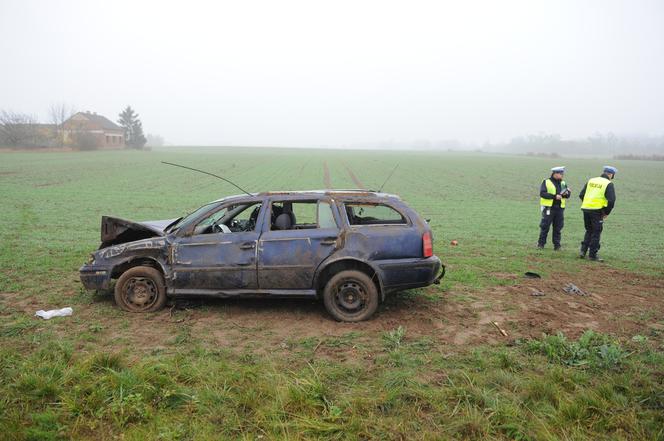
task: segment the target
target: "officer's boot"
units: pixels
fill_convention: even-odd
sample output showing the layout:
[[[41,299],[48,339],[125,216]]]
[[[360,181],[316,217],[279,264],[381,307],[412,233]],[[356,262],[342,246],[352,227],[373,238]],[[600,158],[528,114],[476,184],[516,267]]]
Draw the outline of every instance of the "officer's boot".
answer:
[[[579,253],[579,258],[584,259],[585,259],[586,255],[586,254],[588,250],[587,246],[584,246],[583,242],[581,245],[581,247]]]
[[[604,262],[604,258],[603,260],[599,255],[595,254],[596,255],[591,255],[589,256],[589,260],[597,262]]]

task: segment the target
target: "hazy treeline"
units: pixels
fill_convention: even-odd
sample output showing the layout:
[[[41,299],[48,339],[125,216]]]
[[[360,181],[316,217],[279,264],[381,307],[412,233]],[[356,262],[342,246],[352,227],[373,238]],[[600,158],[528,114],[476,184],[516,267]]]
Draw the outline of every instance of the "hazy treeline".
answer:
[[[514,153],[527,153],[557,155],[592,154],[606,156],[622,156],[626,155],[641,156],[650,156],[664,153],[664,135],[656,136],[639,135],[623,136],[618,136],[612,133],[603,134],[599,133],[583,139],[564,139],[558,134],[540,134],[514,138],[508,143],[491,145],[490,150],[496,150]]]
[[[4,110],[0,110],[0,146],[7,147],[48,147],[57,145],[59,142],[57,132],[57,128],[53,125],[47,128],[39,124],[34,116],[27,114],[23,114]]]
[[[73,107],[60,103],[51,106],[48,111],[48,122],[40,122],[35,115],[0,109],[0,147],[22,149],[59,148],[65,147],[83,150],[92,150],[99,147],[99,135],[94,133],[95,129],[86,127],[80,123],[69,121],[77,112]],[[127,148],[140,149],[146,147],[156,147],[164,145],[164,140],[162,136],[151,134],[144,135],[141,120],[131,107],[127,106],[119,115],[118,124],[120,129],[124,132],[125,144]]]
[[[575,155],[589,155],[608,156],[624,159],[651,159],[662,160],[664,156],[664,136],[632,135],[619,136],[610,132],[605,134],[599,133],[585,138],[565,139],[559,134],[539,133],[512,138],[509,142],[499,143],[486,142],[482,144],[466,143],[453,139],[434,141],[423,139],[407,142],[392,141],[349,145],[344,147],[363,148],[377,148],[389,150],[405,150],[410,149],[427,150],[501,152],[553,157]],[[35,116],[6,110],[0,110],[0,147],[25,148],[60,147],[65,146],[64,131],[64,123],[76,112],[71,108],[58,103],[49,109],[49,124],[39,123]],[[128,106],[119,116],[118,123],[124,128],[128,147],[136,148],[161,146],[165,144],[163,137],[151,134],[143,135],[141,122],[136,113]],[[77,134],[71,146],[82,149],[89,149],[93,144],[89,134],[81,132]]]
[[[357,148],[378,148],[392,150],[412,149],[427,150],[495,152],[523,154],[553,157],[575,155],[591,155],[620,157],[624,159],[638,159],[646,157],[650,159],[657,159],[664,154],[664,135],[657,136],[639,135],[628,135],[620,136],[610,132],[605,134],[599,133],[585,138],[565,139],[560,134],[551,134],[541,133],[516,137],[507,142],[497,143],[464,143],[455,139],[436,141],[432,141],[424,139],[411,142],[405,142],[389,141],[376,143],[356,144],[347,146]]]

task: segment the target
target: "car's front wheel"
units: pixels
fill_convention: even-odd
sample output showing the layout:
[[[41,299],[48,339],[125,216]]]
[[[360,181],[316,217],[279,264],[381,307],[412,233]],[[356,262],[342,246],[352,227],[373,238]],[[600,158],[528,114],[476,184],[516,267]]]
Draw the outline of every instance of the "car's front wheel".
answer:
[[[356,322],[365,320],[372,316],[378,307],[379,301],[378,291],[375,284],[368,275],[363,272],[355,270],[344,270],[332,276],[325,286],[323,294],[323,298],[326,309],[334,318],[340,321],[351,322]]]
[[[146,266],[138,266],[129,269],[120,276],[116,284],[114,294],[116,303],[121,309],[131,312],[153,312],[162,308],[166,302],[166,291],[164,279],[162,275],[157,269]]]

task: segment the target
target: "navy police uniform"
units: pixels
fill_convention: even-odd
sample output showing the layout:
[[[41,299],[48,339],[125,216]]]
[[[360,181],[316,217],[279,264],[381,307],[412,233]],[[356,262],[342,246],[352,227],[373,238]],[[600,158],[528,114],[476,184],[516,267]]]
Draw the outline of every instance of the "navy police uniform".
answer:
[[[564,174],[566,167],[555,167],[551,169],[552,173],[550,177],[542,181],[540,188],[540,200],[541,212],[540,233],[538,241],[538,248],[544,248],[549,231],[553,226],[552,239],[555,251],[561,249],[561,232],[564,226],[564,212],[566,201],[570,196],[570,191],[563,179],[557,179],[553,176],[558,173]],[[559,199],[555,196],[560,195]]]
[[[590,179],[583,188],[579,195],[582,202],[581,208],[584,215],[585,235],[580,248],[580,257],[584,258],[588,252],[590,260],[603,261],[597,254],[600,248],[600,241],[604,220],[612,211],[614,207],[616,199],[614,185],[612,181],[617,172],[617,168],[610,166],[605,166],[602,175],[598,177]]]

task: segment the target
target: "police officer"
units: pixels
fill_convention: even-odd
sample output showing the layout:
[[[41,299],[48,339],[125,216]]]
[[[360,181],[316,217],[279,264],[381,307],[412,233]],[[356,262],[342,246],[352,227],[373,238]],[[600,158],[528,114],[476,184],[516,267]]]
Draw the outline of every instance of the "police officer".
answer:
[[[582,201],[581,207],[584,214],[585,236],[580,249],[580,258],[585,258],[587,253],[589,253],[589,259],[595,261],[604,261],[597,254],[600,248],[600,238],[603,228],[603,222],[613,209],[616,199],[614,187],[612,182],[617,172],[617,168],[610,166],[604,166],[602,176],[590,179],[581,191],[579,196]]]
[[[537,247],[541,249],[545,246],[550,227],[553,226],[552,241],[554,245],[554,250],[560,250],[561,246],[561,231],[564,225],[564,212],[566,201],[570,196],[570,190],[563,179],[565,171],[565,166],[551,168],[551,177],[542,181],[540,188],[540,202],[542,217],[540,224],[540,233]]]

